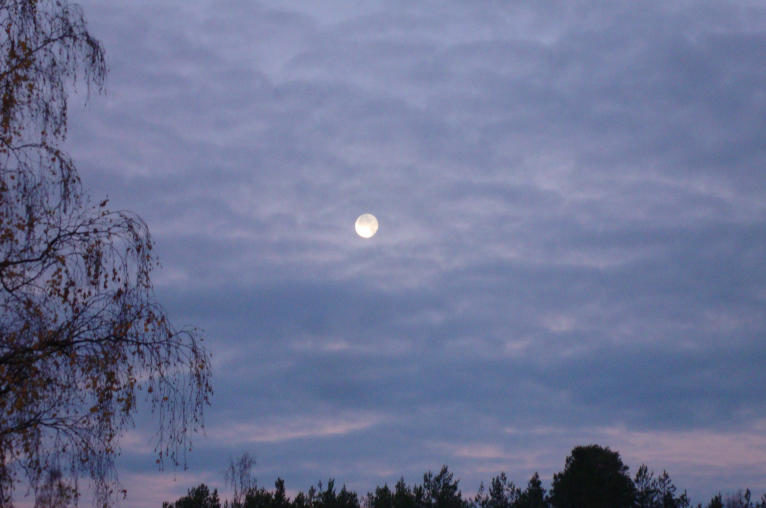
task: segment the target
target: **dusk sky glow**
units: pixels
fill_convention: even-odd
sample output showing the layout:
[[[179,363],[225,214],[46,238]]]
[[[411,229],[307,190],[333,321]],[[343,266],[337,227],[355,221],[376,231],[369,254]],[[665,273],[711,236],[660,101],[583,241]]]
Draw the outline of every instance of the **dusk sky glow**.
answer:
[[[144,0],[123,2],[81,1],[90,30],[105,45],[109,70],[105,95],[77,93],[71,97],[67,147],[94,202],[109,197],[111,208],[135,211],[149,224],[162,266],[154,273],[157,297],[177,324],[201,327],[214,360],[212,405],[206,413],[206,434],[196,436],[187,469],[156,471],[151,414],[142,412],[125,438],[117,470],[129,496],[124,506],[158,508],[202,481],[227,493],[222,476],[227,460],[251,452],[259,484],[270,487],[279,475],[293,494],[329,477],[362,494],[403,475],[409,483],[447,463],[467,495],[501,471],[520,486],[537,470],[547,487],[575,445],[596,443],[619,451],[632,476],[642,462],[658,473],[665,468],[696,505],[717,492],[749,487],[757,497],[766,492],[766,25],[766,3],[759,1],[411,1]],[[374,212],[382,227],[369,241],[355,235],[354,220],[364,212]]]

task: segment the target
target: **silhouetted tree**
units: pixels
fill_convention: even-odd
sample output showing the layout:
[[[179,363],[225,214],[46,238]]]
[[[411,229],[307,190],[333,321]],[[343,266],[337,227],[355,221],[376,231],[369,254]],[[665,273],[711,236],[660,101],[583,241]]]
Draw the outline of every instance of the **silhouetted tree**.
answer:
[[[306,494],[299,492],[296,496],[293,501],[293,508],[310,508],[313,506],[316,492],[315,487],[311,486]]]
[[[639,468],[634,478],[635,493],[634,506],[637,508],[686,508],[690,505],[686,492],[677,497],[675,494],[677,489],[673,483],[667,471],[663,471],[662,475],[655,477],[653,472],[649,472],[647,466],[642,464]]]
[[[326,487],[323,491],[320,483],[319,485],[317,498],[314,504],[315,508],[359,508],[359,501],[356,493],[347,490],[345,485],[343,485],[341,491],[336,494],[335,489],[335,483],[334,479],[329,479]]]
[[[318,483],[317,487],[311,486],[306,493],[300,492],[293,501],[292,506],[295,508],[360,508],[358,495],[354,492],[347,489],[344,484],[340,491],[336,493],[334,479],[329,479],[326,488],[322,488],[322,481]]]
[[[417,502],[415,494],[409,486],[407,486],[402,476],[395,486],[394,495],[394,508],[414,508],[417,506]]]
[[[567,458],[564,471],[554,475],[550,498],[551,504],[556,508],[627,508],[632,505],[634,498],[634,488],[633,483],[627,474],[628,468],[622,461],[618,453],[597,445],[575,447]]]
[[[359,508],[360,504],[359,499],[356,493],[347,489],[344,484],[337,496],[333,501],[333,505],[325,505],[327,506],[331,506],[334,508]]]
[[[760,508],[751,501],[752,494],[748,488],[744,492],[740,490],[736,493],[727,495],[723,503],[724,508]],[[766,502],[766,495],[764,495],[761,500]],[[758,503],[758,505],[765,504],[763,503]]]
[[[473,499],[472,503],[474,507],[481,508],[486,508],[489,504],[489,496],[486,491],[483,481],[482,481],[476,494]]]
[[[231,508],[238,508],[243,505],[243,501],[246,495],[252,491],[256,495],[257,488],[256,481],[253,475],[252,470],[255,460],[249,453],[245,452],[236,460],[231,458],[225,472],[225,481],[232,487],[233,495],[231,504]]]
[[[238,500],[234,499],[224,503],[224,508],[271,508],[274,504],[274,494],[264,488],[253,487],[244,492],[242,498]]]
[[[713,497],[707,505],[706,508],[724,508],[722,497],[723,496],[719,493]]]
[[[492,478],[490,482],[490,488],[486,493],[482,482],[479,491],[474,499],[474,504],[482,508],[513,508],[517,506],[521,492],[519,488],[511,481],[507,477],[504,472],[499,474],[501,475]]]
[[[286,494],[284,480],[278,477],[275,483],[275,492],[273,498],[274,500],[272,504],[273,508],[288,508],[290,505],[290,501]]]
[[[368,493],[365,499],[365,508],[394,508],[394,495],[386,483],[383,487],[377,486],[374,493]]]
[[[180,498],[175,503],[163,502],[163,508],[221,508],[221,504],[219,499],[217,490],[210,491],[209,487],[203,483],[193,488],[188,490],[187,495]]]
[[[490,479],[489,490],[482,483],[477,494],[472,499],[462,499],[458,481],[445,464],[437,475],[430,471],[424,474],[422,483],[408,486],[402,476],[392,489],[386,484],[363,497],[364,508],[603,508],[688,508],[690,504],[685,491],[680,496],[667,471],[656,477],[644,464],[640,466],[633,481],[627,475],[628,467],[623,464],[617,452],[595,445],[575,447],[566,459],[564,471],[555,474],[551,494],[547,496],[538,472],[532,475],[523,491],[502,473]],[[257,487],[251,473],[253,461],[247,453],[239,459],[230,461],[226,479],[237,478],[234,499],[224,502],[224,508],[360,508],[360,500],[356,493],[347,489],[345,485],[337,493],[335,479],[330,479],[325,486],[321,481],[304,492],[299,492],[292,501],[286,496],[284,480],[277,478],[273,491]],[[206,508],[219,506],[218,494],[202,484],[174,503],[164,503],[163,508]],[[723,497],[719,494],[710,500],[705,508],[766,508],[766,494],[755,504],[751,499],[751,491],[745,490]],[[701,503],[695,508],[703,508]]]
[[[445,464],[435,477],[430,471],[424,475],[422,505],[427,507],[450,508],[462,508],[467,505],[463,500],[459,488],[459,480],[454,480],[454,475],[450,472]]]
[[[520,495],[518,501],[514,504],[514,508],[543,508],[547,507],[546,494],[545,490],[540,479],[539,475],[536,471],[529,481],[527,487]]]
[[[677,497],[675,494],[677,489],[676,488],[667,472],[663,470],[663,473],[657,478],[656,487],[661,504],[656,505],[663,508],[686,508],[690,505],[686,492]]]
[[[633,480],[636,491],[634,505],[637,508],[653,508],[657,506],[659,501],[659,497],[656,480],[653,473],[649,471],[646,465],[642,464],[637,471]]]
[[[122,431],[131,423],[141,393],[159,413],[158,461],[175,460],[189,447],[189,433],[198,428],[210,393],[210,360],[196,332],[175,330],[154,298],[150,276],[156,262],[148,229],[140,217],[124,212],[109,212],[104,201],[98,206],[88,205],[75,165],[62,149],[67,127],[67,88],[78,77],[100,89],[106,73],[103,48],[89,33],[80,9],[65,0],[0,0],[0,506],[10,506],[15,484],[26,483],[38,494],[51,467],[63,473],[57,482],[76,491],[76,479],[83,474],[94,480],[96,498],[104,503],[111,498],[116,479],[114,464]]]
[[[290,501],[285,492],[284,480],[278,478],[275,482],[275,488],[274,492],[269,491],[264,488],[258,488],[253,484],[244,491],[240,500],[225,503],[225,508],[288,508],[292,506]]]

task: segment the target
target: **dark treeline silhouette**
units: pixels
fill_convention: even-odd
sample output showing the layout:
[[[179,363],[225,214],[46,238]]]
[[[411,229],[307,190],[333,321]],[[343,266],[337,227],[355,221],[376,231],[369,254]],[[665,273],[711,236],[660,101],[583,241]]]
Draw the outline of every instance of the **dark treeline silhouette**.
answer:
[[[212,491],[204,483],[190,489],[187,494],[176,501],[163,503],[163,508],[690,508],[691,504],[686,492],[679,493],[666,470],[657,476],[644,465],[640,466],[632,479],[628,473],[628,466],[623,463],[618,452],[596,445],[576,446],[566,459],[564,469],[554,475],[550,491],[546,491],[537,472],[532,475],[525,488],[517,487],[503,472],[490,480],[487,486],[482,483],[475,497],[463,497],[458,481],[446,465],[436,475],[429,471],[424,474],[422,484],[407,485],[402,477],[392,488],[385,484],[361,497],[343,485],[338,492],[334,479],[312,486],[305,492],[299,492],[292,501],[286,494],[284,481],[280,478],[276,480],[273,491],[258,486],[250,473],[254,460],[246,454],[236,462],[232,461],[226,475],[234,490],[233,499],[221,502],[217,490]],[[719,493],[706,504],[697,504],[696,508],[766,508],[766,493],[757,501],[751,500],[751,492],[747,490],[723,496]]]

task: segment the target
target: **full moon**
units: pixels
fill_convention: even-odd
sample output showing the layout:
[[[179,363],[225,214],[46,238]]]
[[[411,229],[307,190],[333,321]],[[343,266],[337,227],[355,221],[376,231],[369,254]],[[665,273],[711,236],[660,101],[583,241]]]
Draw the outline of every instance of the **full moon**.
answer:
[[[378,229],[378,221],[376,217],[369,213],[361,214],[356,220],[355,225],[355,230],[358,235],[363,238],[370,238],[375,235]]]

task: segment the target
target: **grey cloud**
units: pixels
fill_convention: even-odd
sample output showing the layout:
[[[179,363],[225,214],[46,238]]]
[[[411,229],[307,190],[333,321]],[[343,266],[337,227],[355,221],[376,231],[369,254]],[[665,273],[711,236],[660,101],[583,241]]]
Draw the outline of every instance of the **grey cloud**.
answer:
[[[477,485],[481,468],[511,467],[525,483],[536,459],[549,475],[578,439],[617,439],[602,429],[624,427],[624,433],[723,432],[729,427],[751,429],[766,417],[760,395],[766,243],[763,166],[764,8],[746,2],[628,3],[552,2],[394,3],[229,2],[181,7],[181,3],[87,4],[84,9],[111,56],[109,92],[72,111],[71,149],[95,198],[108,194],[116,207],[135,210],[149,222],[164,267],[157,272],[158,295],[179,323],[204,327],[216,360],[216,394],[209,422],[211,436],[231,422],[270,425],[280,418],[365,412],[382,418],[377,424],[347,433],[254,443],[262,467],[302,489],[321,472],[366,489],[392,469],[412,477],[447,462]],[[206,472],[249,443],[244,435],[241,441],[203,440],[191,463]],[[367,210],[382,220],[380,233],[366,244],[353,237],[353,218]],[[696,489],[722,471],[680,468]],[[488,457],[468,457],[463,450],[473,443]],[[135,455],[127,468],[142,470]]]

